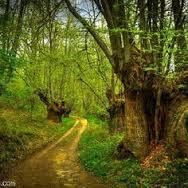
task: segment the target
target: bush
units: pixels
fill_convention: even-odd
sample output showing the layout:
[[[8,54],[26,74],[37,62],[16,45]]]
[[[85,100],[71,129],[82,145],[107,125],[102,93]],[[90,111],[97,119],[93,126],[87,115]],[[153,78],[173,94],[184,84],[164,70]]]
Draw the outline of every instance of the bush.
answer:
[[[107,181],[112,181],[115,183],[119,182],[119,183],[123,182],[125,184],[138,185],[138,179],[141,175],[141,169],[139,163],[134,159],[125,160],[121,161],[115,160],[114,153],[118,144],[122,138],[123,134],[118,134],[110,136],[107,129],[107,124],[104,122],[100,123],[102,121],[93,117],[89,117],[89,127],[83,135],[80,141],[79,147],[80,149],[80,159],[84,166],[91,172]]]

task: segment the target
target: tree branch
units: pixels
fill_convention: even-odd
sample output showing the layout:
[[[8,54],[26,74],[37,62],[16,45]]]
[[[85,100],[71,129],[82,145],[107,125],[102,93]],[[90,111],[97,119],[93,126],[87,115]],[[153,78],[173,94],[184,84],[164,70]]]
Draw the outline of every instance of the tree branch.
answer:
[[[107,108],[107,107],[105,103],[102,99],[95,91],[90,85],[81,78],[78,79],[85,84],[93,93],[99,100],[105,108],[106,110]]]
[[[34,93],[39,96],[40,100],[47,106],[51,105],[50,104],[49,100],[47,96],[47,93],[41,89],[37,89]]]
[[[111,55],[111,53],[107,46],[103,40],[101,38],[96,32],[92,26],[90,25],[89,24],[76,10],[71,4],[69,0],[65,0],[65,2],[67,6],[67,7],[72,14],[77,18],[88,31],[93,37],[104,53],[108,59],[111,64],[113,65],[113,59]]]

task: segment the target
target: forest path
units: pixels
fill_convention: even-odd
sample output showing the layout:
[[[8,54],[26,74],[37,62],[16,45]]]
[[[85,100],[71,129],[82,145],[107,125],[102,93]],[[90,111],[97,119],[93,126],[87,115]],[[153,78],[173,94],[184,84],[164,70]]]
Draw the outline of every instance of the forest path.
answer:
[[[77,155],[78,143],[82,133],[84,132],[87,127],[87,120],[83,119],[77,119],[75,125],[68,131],[58,140],[45,148],[41,151],[33,155],[11,171],[8,180],[16,182],[16,187],[21,188],[64,188],[68,187],[73,188],[103,188],[108,187],[102,183],[94,176],[88,173],[80,166]]]

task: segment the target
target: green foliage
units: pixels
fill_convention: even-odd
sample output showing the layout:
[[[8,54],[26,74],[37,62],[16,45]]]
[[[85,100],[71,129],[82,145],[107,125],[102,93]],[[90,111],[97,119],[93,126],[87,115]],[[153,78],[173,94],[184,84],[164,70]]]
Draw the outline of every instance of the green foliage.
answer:
[[[0,144],[1,142],[0,149],[0,170],[4,169],[8,165],[13,163],[19,159],[23,159],[27,154],[32,152],[37,149],[63,134],[73,125],[75,121],[70,118],[64,118],[62,124],[57,125],[51,124],[44,120],[45,119],[40,118],[40,120],[34,118],[32,119],[30,118],[30,114],[24,112],[20,110],[15,110],[11,108],[7,108],[3,107],[5,108],[0,108]]]
[[[81,139],[79,144],[80,154],[79,156],[81,161],[87,170],[92,172],[96,175],[99,176],[105,180],[114,184],[117,184],[117,186],[139,187],[147,188],[157,186],[161,187],[162,186],[178,185],[182,186],[188,182],[188,160],[176,160],[166,166],[166,170],[160,171],[157,169],[142,169],[140,164],[136,159],[118,160],[116,159],[114,154],[116,150],[118,144],[122,138],[123,134],[118,134],[110,136],[108,132],[104,122],[92,116],[88,116],[89,123],[89,127],[83,135]]]
[[[107,171],[106,171],[108,163],[107,159],[110,154],[108,147],[111,147],[103,142],[107,134],[104,133],[99,131],[98,133],[94,132],[93,131],[94,128],[91,128],[89,132],[88,130],[81,139],[80,144],[81,151],[80,154],[80,158],[82,162],[83,162],[87,169],[92,171],[96,174],[101,176],[105,176],[107,175]],[[96,140],[96,137],[98,137],[101,139]],[[102,143],[99,145],[97,145],[97,143]],[[104,161],[101,161],[101,159],[104,159]],[[85,148],[83,151],[82,148]],[[101,135],[102,137],[99,136]],[[93,147],[90,146],[92,145]]]
[[[38,24],[42,20],[46,20],[46,14],[49,10],[46,1],[41,4],[44,15],[39,11],[41,7],[35,6],[28,4],[24,16],[24,22],[20,25],[20,29],[18,32],[16,25],[18,20],[19,10],[15,9],[14,18],[10,10],[9,15],[12,25],[9,22],[3,23],[6,24],[5,33],[0,39],[10,52],[14,46],[14,41],[18,39],[17,57],[22,57],[24,61],[12,55],[7,55],[4,62],[8,62],[11,57],[14,61],[11,60],[15,66],[12,68],[17,71],[13,76],[13,81],[8,84],[8,90],[6,94],[8,96],[8,100],[17,107],[24,109],[35,111],[38,109],[42,109],[35,97],[33,96],[33,92],[37,89],[41,88],[46,90],[51,101],[54,99],[58,101],[64,100],[73,107],[74,112],[81,114],[95,113],[99,114],[104,112],[107,102],[105,95],[105,89],[110,83],[111,69],[110,64],[108,64],[104,54],[96,44],[91,36],[87,35],[87,44],[92,47],[84,50],[86,41],[83,38],[83,34],[77,26],[77,24],[71,15],[65,11],[64,14],[65,18],[62,25],[62,19],[50,19],[39,27]],[[99,99],[87,85],[80,81],[81,77],[95,92],[99,97]],[[50,4],[52,10],[56,6],[52,1]],[[11,30],[10,31],[10,27],[15,29]],[[15,35],[19,32],[19,36]],[[18,66],[22,63],[22,67]]]
[[[21,108],[22,105],[29,105],[28,102],[30,97],[33,95],[32,90],[31,88],[27,87],[25,87],[24,83],[21,81],[23,80],[15,79],[11,81],[7,87],[7,89],[4,95],[4,98],[6,98],[8,102],[9,101],[12,106],[19,107]]]
[[[104,127],[107,128],[108,127],[108,123],[105,121],[104,121],[97,117],[92,115],[87,115],[86,117],[88,121],[89,121],[91,125],[99,125],[103,127],[104,129]]]
[[[171,163],[167,165],[166,171],[163,176],[162,179],[163,184],[172,184],[181,186],[184,185],[188,184],[188,159],[178,159],[176,160],[175,160]]]
[[[159,186],[176,187],[186,187],[186,186],[188,182],[188,160],[186,159],[179,159],[171,162],[166,166],[166,170],[161,172],[161,171],[154,169],[143,170],[143,178],[141,182],[141,186],[142,185],[145,187],[149,187],[156,186],[161,187]]]
[[[152,64],[150,64],[150,65],[143,68],[145,72],[146,71],[152,71],[157,72],[157,67],[156,67]]]
[[[2,49],[0,49],[0,93],[1,95],[4,90],[5,90],[6,86],[10,81],[13,76],[13,74],[17,67],[21,65],[23,61],[19,58],[18,58],[14,55],[10,53],[6,52]]]
[[[101,177],[105,180],[112,181],[115,183],[119,182],[119,183],[123,182],[126,184],[137,185],[138,181],[138,178],[141,174],[141,168],[136,160],[132,159],[121,161],[116,160],[114,154],[116,150],[117,145],[122,138],[123,134],[118,134],[110,136],[105,126],[100,125],[101,120],[97,119],[93,117],[89,117],[89,128],[83,135],[80,141],[79,147],[80,149],[80,160],[88,170],[92,172],[96,175]],[[104,121],[102,124],[105,125]]]

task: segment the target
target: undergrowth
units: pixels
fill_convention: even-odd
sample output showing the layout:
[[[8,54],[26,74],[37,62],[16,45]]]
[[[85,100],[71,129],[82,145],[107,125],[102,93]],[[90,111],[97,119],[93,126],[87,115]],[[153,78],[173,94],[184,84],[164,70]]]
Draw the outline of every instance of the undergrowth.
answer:
[[[140,164],[138,160],[134,159],[121,160],[117,160],[115,156],[116,147],[120,140],[122,139],[123,135],[121,134],[110,135],[108,132],[107,124],[94,117],[88,117],[89,125],[88,129],[84,132],[79,144],[80,151],[79,156],[81,162],[85,167],[89,171],[100,177],[105,181],[112,183],[116,187],[163,187],[167,187],[171,186],[178,187],[185,186],[188,181],[188,162],[186,159],[173,161],[173,162],[168,164],[165,171],[160,171],[156,169],[143,169]]]
[[[62,123],[57,125],[57,124],[48,123],[45,119],[41,118],[31,118],[29,113],[22,110],[16,110],[4,105],[0,110],[0,171],[4,170],[8,166],[13,164],[20,159],[23,159],[28,154],[45,145],[59,136],[63,134],[71,127],[72,127],[75,121],[71,118],[64,118]]]

